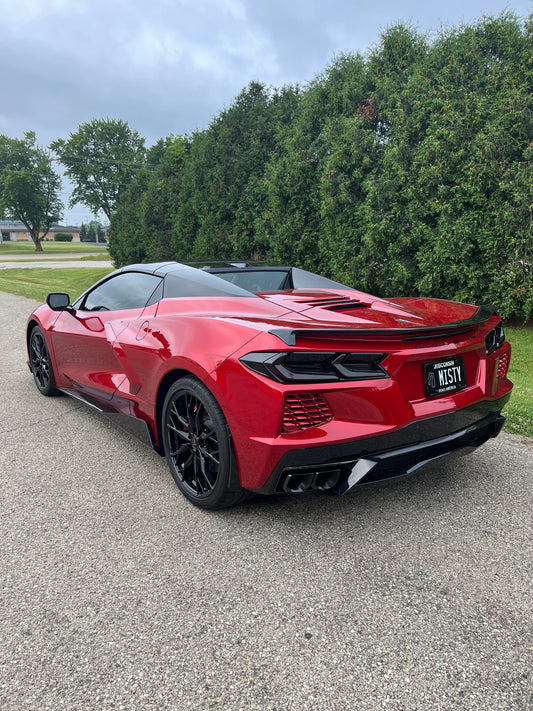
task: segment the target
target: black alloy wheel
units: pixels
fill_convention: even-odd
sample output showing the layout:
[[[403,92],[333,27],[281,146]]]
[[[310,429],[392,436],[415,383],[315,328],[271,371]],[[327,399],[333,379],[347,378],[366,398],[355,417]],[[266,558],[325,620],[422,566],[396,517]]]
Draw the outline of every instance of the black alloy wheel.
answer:
[[[175,382],[167,394],[163,408],[162,435],[165,453],[171,473],[181,491],[193,504],[206,509],[224,508],[233,505],[244,498],[245,493],[239,485],[236,463],[227,423],[220,407],[210,391],[194,377],[187,376]]]
[[[49,352],[42,330],[36,325],[31,332],[29,352],[30,354],[30,364],[36,386],[41,393],[46,396],[56,395],[58,392],[56,388],[54,375]]]

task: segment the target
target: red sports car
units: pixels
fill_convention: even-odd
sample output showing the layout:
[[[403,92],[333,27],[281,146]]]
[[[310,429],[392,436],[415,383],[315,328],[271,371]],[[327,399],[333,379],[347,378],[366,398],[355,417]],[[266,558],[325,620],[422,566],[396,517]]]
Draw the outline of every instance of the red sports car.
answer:
[[[62,391],[115,418],[144,438],[166,459],[178,487],[191,502],[206,509],[233,505],[251,491],[265,494],[316,491],[341,494],[357,485],[411,473],[426,463],[458,450],[471,450],[498,434],[505,420],[500,413],[513,387],[507,376],[511,350],[498,317],[487,307],[423,298],[380,299],[294,267],[262,267],[239,264],[202,268],[170,262],[133,265],[119,269],[95,284],[71,304],[67,294],[52,294],[29,318],[27,332],[29,363],[38,390],[46,396]]]

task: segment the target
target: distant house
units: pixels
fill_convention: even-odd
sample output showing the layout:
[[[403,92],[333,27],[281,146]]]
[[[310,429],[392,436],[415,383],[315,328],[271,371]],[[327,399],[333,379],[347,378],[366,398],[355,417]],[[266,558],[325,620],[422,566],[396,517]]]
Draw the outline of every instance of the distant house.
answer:
[[[12,222],[0,220],[0,244],[4,242],[12,242],[31,241],[31,237],[26,227],[22,222],[14,221]],[[54,234],[62,232],[65,233],[72,233],[73,237],[73,242],[80,242],[80,228],[76,226],[71,226],[53,225],[50,229],[45,239],[54,240]]]

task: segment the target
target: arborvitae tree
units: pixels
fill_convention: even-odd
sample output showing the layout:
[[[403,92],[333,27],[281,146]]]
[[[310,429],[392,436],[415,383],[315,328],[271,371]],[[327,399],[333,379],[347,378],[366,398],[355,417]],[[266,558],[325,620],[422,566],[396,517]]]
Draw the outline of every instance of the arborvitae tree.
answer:
[[[533,136],[533,58],[531,39],[512,16],[505,15],[495,19],[487,19],[476,25],[445,33],[434,47],[428,71],[434,94],[430,111],[438,122],[436,130],[424,142],[421,152],[422,170],[413,172],[412,184],[433,208],[435,225],[420,255],[421,278],[417,286],[421,292],[473,301],[485,300],[499,304],[506,312],[514,302],[513,311],[525,315],[524,306],[532,298],[530,260],[533,241],[531,215],[531,186],[524,177],[531,174],[531,140]],[[434,170],[431,180],[427,180],[429,166]]]
[[[418,126],[418,120],[423,113],[421,96],[414,102],[410,93],[410,86],[419,86],[418,75],[426,60],[427,46],[424,37],[409,27],[399,25],[386,30],[379,44],[370,55],[368,62],[368,74],[373,88],[368,104],[372,106],[372,119],[379,159],[365,184],[367,191],[364,208],[367,218],[366,232],[361,245],[359,264],[362,268],[362,287],[383,295],[412,292],[417,276],[416,260],[418,236],[412,229],[408,195],[412,162],[421,138],[422,127]]]
[[[265,166],[274,148],[275,134],[274,108],[278,100],[278,92],[272,92],[255,81],[238,96],[229,108],[219,114],[206,131],[194,134],[189,159],[184,167],[180,188],[181,192],[175,225],[173,243],[179,253],[192,244],[189,254],[196,258],[226,258],[246,256],[253,251],[254,229],[256,216],[255,187],[262,178]]]
[[[151,261],[163,261],[170,258],[173,253],[172,238],[175,219],[179,201],[181,172],[186,161],[189,148],[188,140],[182,136],[171,135],[160,141],[148,151],[148,161],[149,169],[153,169],[153,173],[140,206],[141,214],[141,225],[139,226],[148,245],[147,252],[147,258]]]
[[[111,218],[108,234],[108,250],[114,262],[117,267],[132,263],[137,263],[148,261],[147,256],[149,251],[150,241],[142,231],[143,208],[143,200],[150,183],[151,175],[147,168],[143,168],[139,173],[136,178],[125,191],[117,208]]]

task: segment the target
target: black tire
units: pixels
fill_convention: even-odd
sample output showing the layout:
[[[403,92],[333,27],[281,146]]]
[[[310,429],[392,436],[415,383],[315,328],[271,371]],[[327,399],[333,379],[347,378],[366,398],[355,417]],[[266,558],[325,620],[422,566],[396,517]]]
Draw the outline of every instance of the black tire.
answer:
[[[198,507],[206,509],[218,509],[232,506],[245,498],[247,493],[239,485],[237,468],[228,426],[221,409],[213,395],[202,383],[192,376],[185,376],[172,385],[165,399],[162,415],[161,428],[164,450],[171,473],[177,485],[186,498]]]
[[[40,393],[46,396],[53,396],[58,394],[49,351],[42,331],[39,326],[34,326],[30,334],[29,347],[30,364],[35,384]]]

